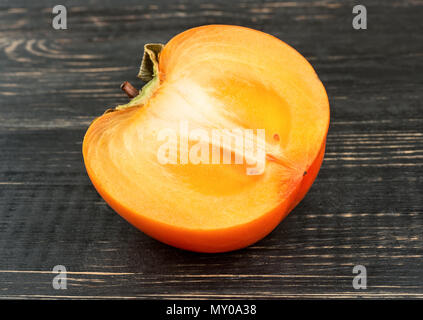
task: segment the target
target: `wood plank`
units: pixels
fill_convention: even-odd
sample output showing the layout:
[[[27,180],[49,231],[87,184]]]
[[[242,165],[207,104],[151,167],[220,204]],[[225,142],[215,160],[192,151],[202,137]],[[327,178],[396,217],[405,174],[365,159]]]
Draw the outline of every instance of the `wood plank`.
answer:
[[[253,298],[423,298],[423,196],[423,110],[421,106],[423,77],[423,42],[422,27],[423,3],[419,1],[362,1],[368,8],[369,29],[357,31],[351,27],[353,1],[239,1],[235,2],[203,0],[193,3],[185,1],[90,1],[75,0],[69,7],[68,31],[58,31],[51,28],[51,1],[20,1],[3,0],[0,11],[0,298],[42,299],[47,298]],[[106,109],[128,100],[118,87],[122,81],[129,80],[138,86],[143,84],[136,79],[144,42],[166,42],[177,33],[194,26],[212,23],[244,25],[270,33],[292,45],[309,59],[327,88],[331,105],[331,126],[328,138],[326,158],[318,178],[306,198],[272,234],[250,248],[226,254],[197,254],[174,249],[149,238],[131,226],[111,210],[97,194],[86,175],[81,154],[81,142],[89,123]],[[66,266],[69,273],[68,290],[53,290],[51,269],[58,264]],[[352,267],[358,264],[366,265],[368,274],[368,290],[355,291],[352,286]]]

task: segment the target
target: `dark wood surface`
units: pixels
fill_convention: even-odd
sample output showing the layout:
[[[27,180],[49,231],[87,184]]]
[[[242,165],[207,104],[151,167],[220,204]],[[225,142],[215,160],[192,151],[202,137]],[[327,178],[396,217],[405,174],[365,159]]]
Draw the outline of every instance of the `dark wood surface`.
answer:
[[[104,298],[356,298],[423,298],[423,93],[423,2],[419,0],[363,1],[368,11],[368,30],[352,29],[352,8],[356,1],[211,1],[94,1],[78,0],[63,3],[68,7],[68,30],[54,30],[51,26],[53,1],[21,1],[1,0],[0,9],[0,298],[58,298],[63,297]],[[199,254],[178,250],[153,240],[130,225],[110,209],[95,191],[85,172],[81,152],[81,141],[90,121],[109,107],[128,100],[118,87],[125,79],[140,87],[136,78],[144,44],[150,42],[165,42],[178,33],[195,26],[214,23],[243,25],[271,33],[299,50],[313,65],[327,89],[331,105],[331,122],[325,160],[317,180],[304,200],[268,237],[247,249],[223,254]],[[51,269],[56,265],[65,265],[69,272],[67,290],[53,290]],[[358,264],[367,266],[368,289],[356,291],[352,286],[353,267]]]

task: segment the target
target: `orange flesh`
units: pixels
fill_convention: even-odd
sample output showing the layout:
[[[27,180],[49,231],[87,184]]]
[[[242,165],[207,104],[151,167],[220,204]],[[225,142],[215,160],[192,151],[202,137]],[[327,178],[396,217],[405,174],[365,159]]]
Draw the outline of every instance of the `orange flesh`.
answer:
[[[295,206],[304,196],[316,177],[323,159],[325,142],[329,123],[329,105],[325,90],[310,64],[295,50],[276,38],[254,30],[233,26],[212,25],[191,29],[176,36],[165,47],[159,57],[160,86],[146,104],[106,114],[93,121],[84,138],[83,153],[87,171],[98,192],[114,210],[139,229],[162,242],[184,249],[203,252],[220,252],[234,250],[250,245],[267,235]],[[157,150],[164,141],[158,141],[158,132],[165,127],[179,133],[181,120],[187,122],[190,130],[197,129],[266,129],[266,160],[264,172],[260,175],[246,175],[246,161],[242,164],[160,164],[157,158]],[[196,142],[190,140],[188,147],[192,147]]]

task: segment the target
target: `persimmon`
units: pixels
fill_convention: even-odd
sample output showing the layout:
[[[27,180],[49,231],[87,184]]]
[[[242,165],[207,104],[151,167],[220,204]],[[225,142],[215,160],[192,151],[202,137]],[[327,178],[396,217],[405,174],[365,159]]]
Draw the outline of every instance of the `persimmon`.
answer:
[[[329,103],[325,89],[312,67],[302,55],[279,39],[262,32],[238,26],[220,25],[208,25],[188,30],[172,38],[166,45],[154,44],[146,45],[139,78],[148,82],[139,92],[126,82],[124,89],[133,99],[127,104],[116,107],[93,121],[84,137],[83,154],[88,174],[97,191],[112,208],[130,223],[155,239],[179,248],[201,252],[224,252],[246,247],[268,235],[303,198],[316,178],[324,156],[325,144],[329,123]],[[213,129],[228,133],[222,139],[242,134],[234,148],[234,141],[215,147]],[[209,133],[207,139],[200,135],[205,132]],[[247,144],[253,152],[247,152]]]

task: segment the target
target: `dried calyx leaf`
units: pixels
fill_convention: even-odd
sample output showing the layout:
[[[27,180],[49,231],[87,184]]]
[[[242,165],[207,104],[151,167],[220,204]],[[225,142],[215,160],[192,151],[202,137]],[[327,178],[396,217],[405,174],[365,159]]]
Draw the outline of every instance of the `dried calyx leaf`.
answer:
[[[146,44],[144,47],[144,53],[138,76],[142,81],[147,82],[151,81],[158,73],[158,61],[159,55],[162,50],[164,46],[163,44]]]
[[[147,82],[139,91],[138,95],[133,98],[129,103],[122,105],[117,106],[113,111],[118,110],[122,110],[131,107],[141,105],[150,98],[153,93],[157,88],[160,82],[158,74],[159,72],[159,55],[162,50],[164,46],[163,44],[146,44],[144,47],[144,53],[140,69],[138,76],[142,81]],[[111,110],[106,111],[110,112]]]

